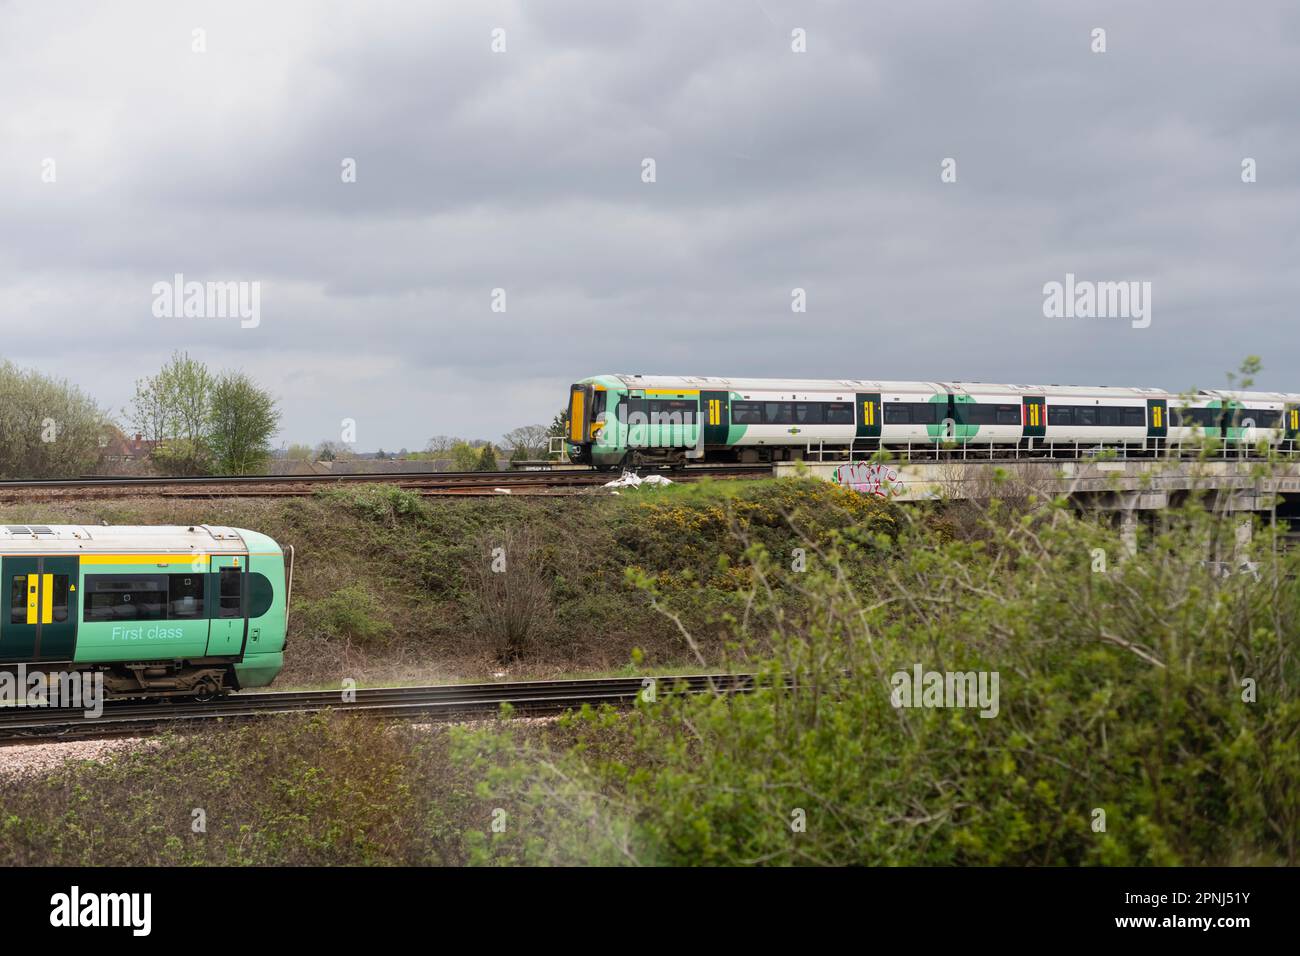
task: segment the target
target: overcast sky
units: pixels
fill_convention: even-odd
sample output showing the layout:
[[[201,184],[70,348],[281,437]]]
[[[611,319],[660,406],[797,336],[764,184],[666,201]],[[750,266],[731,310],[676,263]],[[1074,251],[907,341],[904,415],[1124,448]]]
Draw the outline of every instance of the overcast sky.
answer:
[[[285,414],[279,441],[338,440],[342,418],[356,419],[358,448],[419,448],[434,433],[489,438],[556,413],[572,380],[602,372],[1151,385],[1175,389],[1215,385],[1249,353],[1264,357],[1263,387],[1300,391],[1300,9],[1293,3],[823,3],[735,0],[458,2],[0,2],[0,356],[69,378],[118,413],[138,379],[180,347],[215,367],[243,369],[276,392]],[[1139,329],[1123,318],[1045,319],[1043,286],[1070,273],[1087,280],[1151,282],[1151,326]],[[188,280],[260,282],[260,324],[243,329],[238,318],[155,317],[152,285],[179,272]],[[791,312],[793,288],[806,289],[807,313]],[[943,159],[956,160],[956,183],[941,182]],[[494,288],[506,290],[506,312],[491,311]],[[1257,182],[1242,182],[1244,158],[1255,159]],[[1094,53],[1093,29],[1105,29],[1106,53]],[[643,159],[654,158],[656,182],[643,182]],[[343,182],[344,159],[356,160],[356,182]],[[806,53],[792,50],[794,30],[806,31]]]

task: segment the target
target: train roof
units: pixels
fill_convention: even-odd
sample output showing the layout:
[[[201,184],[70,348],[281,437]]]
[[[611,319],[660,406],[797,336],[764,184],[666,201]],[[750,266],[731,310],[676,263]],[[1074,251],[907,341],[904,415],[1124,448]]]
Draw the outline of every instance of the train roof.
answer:
[[[32,524],[26,525],[0,525],[0,553],[31,552],[104,554],[159,553],[242,554],[248,551],[243,532],[234,528],[202,525],[188,526],[97,526]]]
[[[607,377],[616,379],[628,388],[679,389],[685,391],[700,389],[714,389],[742,391],[793,391],[798,392],[843,390],[864,391],[904,391],[936,389],[942,386],[935,382],[907,382],[895,381],[754,378],[736,378],[693,376],[662,376],[615,374]]]
[[[1038,395],[1075,398],[1140,399],[1175,397],[1170,393],[1161,389],[1140,387],[1050,385],[1021,385],[967,382],[948,383],[955,393],[1016,396],[1029,395]]]
[[[1136,387],[1047,385],[964,382],[860,380],[856,379],[796,379],[637,375],[617,374],[610,376],[601,376],[615,379],[630,388],[671,389],[691,390],[700,389],[720,389],[740,391],[790,391],[801,392],[842,390],[895,392],[952,390],[956,392],[1008,395],[1038,394],[1119,398],[1141,398],[1168,397],[1174,394],[1160,389]]]
[[[1292,393],[1215,389],[1200,389],[1197,395],[1209,398],[1236,401],[1246,403],[1285,403],[1294,404],[1300,401],[1300,395]]]

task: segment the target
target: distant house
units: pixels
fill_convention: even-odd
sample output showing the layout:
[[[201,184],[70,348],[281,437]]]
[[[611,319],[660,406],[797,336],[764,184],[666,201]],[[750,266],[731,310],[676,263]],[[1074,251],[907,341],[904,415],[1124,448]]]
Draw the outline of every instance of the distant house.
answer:
[[[103,432],[100,439],[101,461],[107,464],[123,464],[128,465],[142,463],[147,461],[156,443],[143,438],[142,434],[138,433],[130,437],[115,427],[109,426]]]

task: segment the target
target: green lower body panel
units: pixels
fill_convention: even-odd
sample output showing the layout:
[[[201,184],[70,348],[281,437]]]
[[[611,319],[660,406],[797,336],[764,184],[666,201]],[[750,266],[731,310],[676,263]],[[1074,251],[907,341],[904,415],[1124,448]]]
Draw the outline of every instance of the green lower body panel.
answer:
[[[283,652],[246,655],[243,661],[234,666],[240,688],[264,687],[270,685],[283,666]]]

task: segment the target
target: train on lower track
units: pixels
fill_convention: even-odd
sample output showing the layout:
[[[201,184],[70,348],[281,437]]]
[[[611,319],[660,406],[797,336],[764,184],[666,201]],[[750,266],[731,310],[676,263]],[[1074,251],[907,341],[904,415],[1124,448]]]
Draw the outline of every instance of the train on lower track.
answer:
[[[992,455],[1002,452],[1080,457],[1102,448],[1115,448],[1132,455],[1160,455],[1194,445],[1199,438],[1215,439],[1245,455],[1261,443],[1294,454],[1300,434],[1300,393],[1202,389],[1186,397],[1156,388],[846,380],[743,379],[612,374],[584,378],[571,386],[566,412],[566,446],[571,460],[607,469],[643,465],[681,466],[688,463],[858,460],[886,450],[905,454],[938,447]]]
[[[232,690],[270,685],[283,666],[293,549],[287,555],[269,536],[241,529],[211,526],[114,526],[0,525],[0,671],[101,672],[107,697],[211,697]]]

